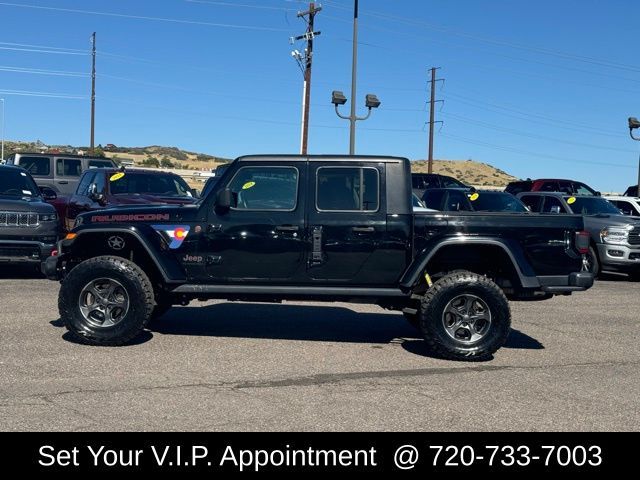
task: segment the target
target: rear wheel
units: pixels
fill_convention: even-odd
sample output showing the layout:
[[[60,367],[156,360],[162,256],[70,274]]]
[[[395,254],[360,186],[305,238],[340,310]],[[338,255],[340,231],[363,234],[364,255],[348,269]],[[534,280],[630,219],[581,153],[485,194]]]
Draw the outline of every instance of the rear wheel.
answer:
[[[508,301],[501,289],[492,281],[484,276],[469,272],[457,272],[445,276],[436,282],[424,295],[419,313],[420,328],[427,343],[432,351],[442,357],[450,359],[469,361],[477,361],[489,359],[500,348],[505,344],[510,331],[511,316]]]
[[[136,264],[120,257],[100,256],[85,261],[74,267],[63,281],[59,295],[59,309],[61,317],[67,328],[76,339],[86,344],[115,346],[125,344],[142,332],[150,318],[155,304],[153,288],[148,277]]]

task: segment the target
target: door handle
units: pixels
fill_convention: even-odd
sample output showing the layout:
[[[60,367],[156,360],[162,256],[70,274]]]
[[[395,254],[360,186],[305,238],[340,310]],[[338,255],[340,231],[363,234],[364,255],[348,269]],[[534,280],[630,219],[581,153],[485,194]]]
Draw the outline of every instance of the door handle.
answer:
[[[375,228],[373,227],[353,227],[352,230],[353,232],[358,233],[370,233],[375,232]]]
[[[68,184],[68,181],[58,181],[57,183],[64,185]]]
[[[287,232],[297,232],[299,229],[299,227],[294,225],[282,225],[280,226],[276,226],[276,230],[278,231]]]

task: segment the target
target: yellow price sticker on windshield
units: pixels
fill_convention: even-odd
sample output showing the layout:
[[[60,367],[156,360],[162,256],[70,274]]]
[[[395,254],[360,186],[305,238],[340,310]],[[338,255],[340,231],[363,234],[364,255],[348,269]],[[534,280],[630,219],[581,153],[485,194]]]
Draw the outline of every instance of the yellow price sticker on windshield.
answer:
[[[469,198],[471,201],[475,201],[479,198],[479,194],[478,193],[474,193],[470,195]]]
[[[252,188],[256,183],[252,181],[245,183],[242,187],[242,189],[245,190]]]
[[[119,172],[114,174],[110,177],[110,181],[113,182],[118,180],[124,177],[125,175],[125,173],[121,172]]]
[[[567,203],[570,205],[576,202],[576,198],[575,197],[571,197],[567,199]]]

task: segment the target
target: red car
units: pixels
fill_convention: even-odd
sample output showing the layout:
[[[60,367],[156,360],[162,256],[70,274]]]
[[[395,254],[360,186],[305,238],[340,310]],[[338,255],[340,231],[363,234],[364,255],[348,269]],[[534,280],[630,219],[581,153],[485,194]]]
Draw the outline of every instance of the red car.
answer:
[[[529,179],[510,182],[504,190],[513,195],[517,195],[518,193],[539,191],[546,192],[561,192],[573,195],[583,195],[600,196],[600,193],[584,183],[572,180],[562,179],[540,179],[534,180]]]
[[[98,168],[84,171],[75,193],[69,197],[59,197],[51,202],[56,209],[61,220],[63,230],[68,231],[73,227],[77,216],[82,213],[111,207],[167,204],[174,205],[191,204],[197,202],[197,195],[180,176],[166,171],[137,170],[126,170],[103,168]]]

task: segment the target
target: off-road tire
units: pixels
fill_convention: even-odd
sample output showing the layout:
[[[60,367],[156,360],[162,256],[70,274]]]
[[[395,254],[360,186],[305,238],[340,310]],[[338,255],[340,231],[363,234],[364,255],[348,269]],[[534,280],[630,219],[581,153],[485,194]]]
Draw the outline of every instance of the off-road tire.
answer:
[[[58,304],[60,316],[68,330],[78,342],[100,346],[120,346],[128,343],[143,331],[151,317],[155,304],[153,287],[148,277],[141,268],[132,262],[120,257],[110,256],[99,256],[82,262],[70,271],[63,281],[59,294]],[[117,324],[107,327],[97,327],[87,320],[83,315],[80,308],[80,297],[82,289],[94,279],[109,278],[117,281],[122,285],[129,297],[129,306],[127,312]]]
[[[436,281],[433,285],[425,294],[421,302],[419,313],[420,329],[430,350],[438,356],[443,358],[464,361],[481,361],[490,359],[495,352],[505,344],[510,332],[511,316],[508,300],[501,289],[487,277],[466,271],[449,274]],[[472,295],[482,300],[490,310],[491,322],[484,336],[474,343],[468,344],[453,338],[446,330],[444,324],[444,310],[453,299],[461,295]]]

